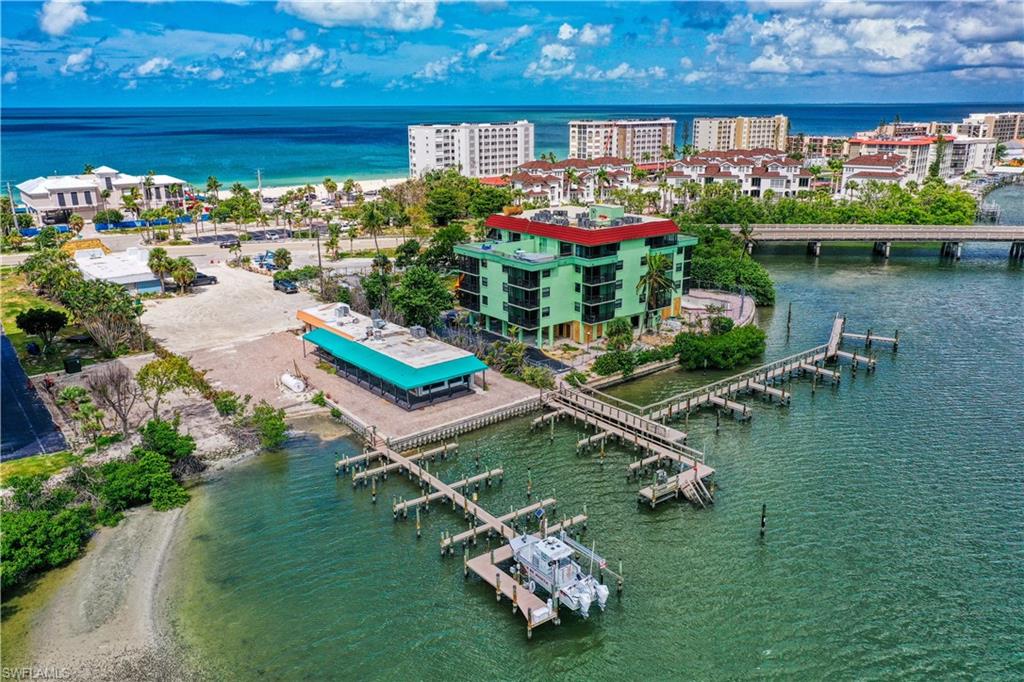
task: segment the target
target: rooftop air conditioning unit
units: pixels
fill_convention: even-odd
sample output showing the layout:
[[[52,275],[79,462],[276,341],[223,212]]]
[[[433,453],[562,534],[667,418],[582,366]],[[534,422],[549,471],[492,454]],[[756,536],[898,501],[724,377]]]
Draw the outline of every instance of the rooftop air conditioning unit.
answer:
[[[340,320],[346,318],[350,316],[351,312],[350,306],[348,304],[340,303],[335,310],[335,314],[336,318]]]
[[[379,309],[371,309],[370,313],[370,317],[372,320],[376,320],[381,318],[381,315]]]
[[[383,339],[383,335],[380,329],[375,329],[374,332],[373,337],[375,341],[379,341]]]
[[[383,329],[387,325],[386,320],[379,318],[373,320],[373,325],[376,329],[375,334],[379,335],[379,330]]]
[[[424,339],[427,335],[426,330],[423,326],[415,325],[410,328],[410,333],[413,338],[420,339]]]

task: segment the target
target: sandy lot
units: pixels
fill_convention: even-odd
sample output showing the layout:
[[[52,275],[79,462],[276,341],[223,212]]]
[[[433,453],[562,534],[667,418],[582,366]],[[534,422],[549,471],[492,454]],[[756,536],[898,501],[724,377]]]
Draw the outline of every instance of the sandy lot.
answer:
[[[186,355],[195,350],[233,345],[272,333],[302,327],[295,315],[299,309],[315,305],[316,301],[306,293],[285,294],[274,289],[269,277],[221,265],[203,266],[202,272],[218,277],[218,284],[198,288],[189,295],[148,302],[142,320],[156,340],[173,352]]]
[[[411,411],[407,411],[347,380],[319,369],[311,345],[307,344],[308,353],[304,358],[302,338],[287,331],[228,347],[199,351],[191,355],[192,363],[196,368],[208,370],[207,378],[214,386],[253,396],[253,400],[265,399],[273,405],[290,411],[304,408],[313,391],[322,390],[345,409],[367,424],[375,425],[388,436],[399,437],[498,407],[537,394],[537,390],[525,384],[507,379],[493,371],[486,372],[489,390]],[[296,369],[310,381],[307,392],[301,396],[280,388],[275,384],[283,372],[295,373]]]

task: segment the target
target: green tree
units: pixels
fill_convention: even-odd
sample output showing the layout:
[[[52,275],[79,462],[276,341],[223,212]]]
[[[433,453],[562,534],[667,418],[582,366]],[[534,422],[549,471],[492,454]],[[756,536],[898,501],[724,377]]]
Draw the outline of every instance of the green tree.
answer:
[[[407,325],[419,325],[432,330],[436,325],[441,312],[451,307],[453,300],[451,292],[436,272],[425,266],[413,266],[405,272],[398,286],[390,298],[396,310],[401,313]]]
[[[195,280],[197,273],[197,269],[194,263],[188,258],[183,256],[172,260],[170,274],[178,287],[179,293],[183,293],[187,291],[188,286]]]
[[[668,305],[665,299],[665,294],[671,292],[674,286],[671,273],[673,264],[671,257],[663,253],[649,253],[646,271],[640,277],[636,287],[637,293],[645,297],[648,314]]]
[[[274,408],[263,399],[253,409],[250,422],[258,433],[262,446],[269,449],[277,448],[284,444],[287,438],[287,427],[284,410]]]
[[[338,184],[331,177],[325,177],[323,183],[323,185],[329,197],[333,199],[336,198],[336,194],[338,189]]]
[[[200,388],[196,373],[186,358],[174,354],[169,356],[152,360],[141,368],[136,376],[136,380],[145,393],[146,400],[152,411],[154,420],[159,420],[159,411],[160,403],[167,394],[177,390],[190,393]]]
[[[421,249],[420,244],[417,240],[413,239],[400,244],[396,249],[395,257],[395,266],[399,268],[407,268],[415,263],[419,255]]]
[[[143,337],[138,321],[143,308],[122,285],[101,280],[83,280],[79,275],[61,295],[60,300],[69,310],[77,321],[85,328],[101,350],[109,357],[113,357],[125,345],[141,346]]]
[[[119,211],[115,209],[106,209],[104,210],[98,211],[94,217],[94,223],[99,224],[112,224],[122,222],[124,218],[123,214]]]
[[[150,250],[147,262],[147,266],[160,281],[161,292],[165,294],[165,279],[172,271],[174,263],[174,259],[170,258],[166,249],[160,247],[156,247]]]
[[[68,317],[66,313],[60,310],[40,307],[34,307],[18,313],[15,320],[17,327],[29,335],[39,336],[43,343],[43,352],[48,351],[55,336],[68,323]]]
[[[427,248],[420,257],[423,264],[440,271],[451,269],[456,264],[456,255],[454,251],[454,246],[469,241],[469,236],[461,225],[448,225],[435,231]]]
[[[446,226],[452,221],[465,214],[465,207],[463,196],[456,187],[448,183],[439,183],[427,191],[425,210],[432,223],[439,226]]]
[[[68,225],[70,229],[76,236],[80,234],[84,227],[85,222],[83,216],[77,213],[72,213],[68,219]]]
[[[378,236],[383,229],[384,223],[384,217],[380,207],[374,202],[368,202],[362,205],[360,220],[364,231],[372,236],[374,240],[375,250],[379,255],[380,251]]]
[[[292,262],[292,257],[289,251],[282,247],[274,251],[273,258],[275,268],[282,270],[288,270]]]

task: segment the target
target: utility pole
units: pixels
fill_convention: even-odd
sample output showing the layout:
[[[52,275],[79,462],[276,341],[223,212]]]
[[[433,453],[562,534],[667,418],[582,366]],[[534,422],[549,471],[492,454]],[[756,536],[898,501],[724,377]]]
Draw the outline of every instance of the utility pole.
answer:
[[[325,294],[324,277],[322,266],[320,239],[320,231],[318,226],[316,233],[317,255],[318,263],[318,267],[320,283],[320,290],[321,298],[323,299]]]

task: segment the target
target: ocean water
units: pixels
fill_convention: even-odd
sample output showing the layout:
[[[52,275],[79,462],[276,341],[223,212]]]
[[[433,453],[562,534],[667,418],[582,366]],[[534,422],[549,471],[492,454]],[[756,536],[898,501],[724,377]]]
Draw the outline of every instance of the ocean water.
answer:
[[[258,168],[268,185],[320,181],[325,177],[365,179],[404,176],[408,173],[407,125],[418,123],[477,121],[488,122],[525,118],[536,124],[536,154],[552,152],[563,158],[568,150],[568,121],[573,118],[652,117],[666,115],[676,118],[679,141],[695,116],[769,115],[782,112],[790,116],[793,133],[848,135],[899,115],[904,120],[958,120],[973,111],[1019,109],[1020,103],[938,104],[677,105],[612,107],[391,107],[131,108],[58,108],[36,109],[3,108],[0,112],[0,181],[15,184],[39,175],[80,172],[84,164],[105,165],[138,175],[154,169],[202,186],[210,174],[227,184],[237,181],[254,184]]]
[[[505,467],[504,485],[481,492],[481,503],[494,512],[525,505],[528,470],[537,496],[556,496],[559,516],[589,508],[587,540],[625,572],[625,592],[585,622],[569,614],[558,627],[543,626],[528,643],[522,618],[479,580],[463,581],[461,559],[438,558],[440,533],[466,529],[461,517],[437,506],[424,518],[424,538],[416,540],[413,520],[393,522],[389,500],[418,494],[406,479],[389,478],[377,503],[332,471],[336,457],[359,451],[351,439],[295,438],[283,452],[265,454],[195,490],[177,551],[176,624],[189,646],[223,679],[552,679],[1020,679],[1024,674],[1024,565],[1022,357],[1024,270],[1007,262],[1005,246],[970,245],[960,263],[940,263],[936,250],[899,250],[888,263],[870,257],[870,248],[829,251],[816,261],[782,248],[758,254],[778,284],[778,306],[758,312],[769,337],[768,358],[777,358],[824,342],[836,311],[848,315],[850,329],[901,334],[899,353],[878,348],[878,369],[811,394],[809,382],[795,381],[790,408],[749,399],[755,416],[748,424],[725,419],[717,434],[713,412],[689,419],[690,442],[707,452],[719,486],[713,509],[671,503],[652,511],[635,506],[636,483],[625,480],[632,453],[612,446],[602,467],[596,455],[573,454],[583,429],[562,421],[553,434],[529,432],[527,417],[461,437],[459,456],[437,468],[446,481],[472,474],[477,453],[483,468]],[[612,389],[619,396],[643,403],[716,378],[716,373],[669,371]],[[757,537],[762,502],[768,505],[768,535]],[[793,328],[787,336],[786,309],[793,303]]]

